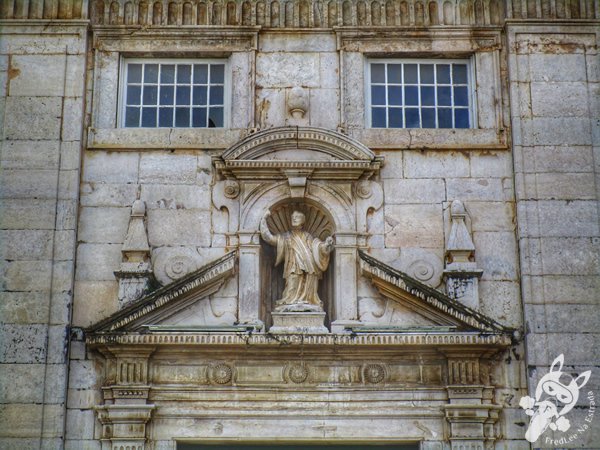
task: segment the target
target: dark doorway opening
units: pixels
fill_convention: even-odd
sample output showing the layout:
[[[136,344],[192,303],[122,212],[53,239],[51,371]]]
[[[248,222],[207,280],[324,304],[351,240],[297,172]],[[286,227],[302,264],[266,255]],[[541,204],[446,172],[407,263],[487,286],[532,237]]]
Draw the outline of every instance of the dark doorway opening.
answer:
[[[177,450],[419,450],[419,443],[407,444],[364,444],[344,445],[340,444],[336,445],[324,444],[271,444],[267,443],[263,444],[236,444],[232,443],[214,444],[206,445],[202,444],[178,443]]]

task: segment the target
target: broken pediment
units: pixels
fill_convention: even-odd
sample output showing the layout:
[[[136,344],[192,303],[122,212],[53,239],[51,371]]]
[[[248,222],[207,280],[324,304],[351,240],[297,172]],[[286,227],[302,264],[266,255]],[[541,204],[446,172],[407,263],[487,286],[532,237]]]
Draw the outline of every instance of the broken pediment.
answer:
[[[95,334],[137,331],[147,331],[153,327],[172,326],[184,326],[211,325],[220,326],[233,324],[237,307],[235,299],[212,297],[236,271],[237,252],[230,252],[224,256],[207,264],[195,271],[145,296],[100,322],[88,328],[87,332]],[[229,305],[233,299],[234,306]]]
[[[413,328],[420,329],[430,327],[434,329],[444,328],[450,331],[475,331],[506,334],[513,331],[490,318],[450,298],[441,292],[428,286],[389,266],[364,252],[359,251],[359,261],[361,274],[369,279],[384,299],[372,299],[371,309],[374,311],[369,314],[363,313],[364,318],[372,318],[372,323],[380,328],[387,325],[398,328]],[[365,329],[357,326],[356,331]]]
[[[375,172],[381,167],[383,160],[361,143],[343,134],[329,130],[309,127],[280,127],[261,131],[250,135],[225,151],[222,156],[214,160],[215,167],[225,178],[243,180],[300,178],[323,179],[338,179],[355,180]]]

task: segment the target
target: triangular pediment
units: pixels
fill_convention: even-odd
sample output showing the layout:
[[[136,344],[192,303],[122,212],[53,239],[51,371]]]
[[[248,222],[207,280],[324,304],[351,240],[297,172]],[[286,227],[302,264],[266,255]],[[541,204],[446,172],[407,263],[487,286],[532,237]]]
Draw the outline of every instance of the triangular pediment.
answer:
[[[94,334],[137,331],[146,331],[151,327],[160,326],[164,324],[185,326],[194,324],[194,317],[202,321],[202,301],[218,291],[227,279],[235,273],[237,256],[237,252],[230,252],[224,256],[207,264],[195,271],[149,294],[98,323],[88,328],[87,332]]]
[[[450,331],[475,331],[497,333],[508,333],[513,331],[509,328],[504,326],[492,319],[450,298],[441,292],[422,283],[361,251],[359,253],[361,274],[370,279],[382,296],[396,303],[395,309],[403,312],[405,323],[401,324],[403,328],[409,328],[412,321],[416,329],[430,328],[435,329],[446,328]]]

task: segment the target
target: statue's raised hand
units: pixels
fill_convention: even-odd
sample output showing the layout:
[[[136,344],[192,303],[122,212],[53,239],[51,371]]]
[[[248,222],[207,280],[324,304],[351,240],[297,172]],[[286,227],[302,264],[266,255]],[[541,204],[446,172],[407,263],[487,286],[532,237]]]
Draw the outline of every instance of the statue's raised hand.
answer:
[[[325,245],[326,245],[328,251],[330,251],[333,249],[334,245],[334,241],[333,237],[329,236],[328,236],[325,241]]]

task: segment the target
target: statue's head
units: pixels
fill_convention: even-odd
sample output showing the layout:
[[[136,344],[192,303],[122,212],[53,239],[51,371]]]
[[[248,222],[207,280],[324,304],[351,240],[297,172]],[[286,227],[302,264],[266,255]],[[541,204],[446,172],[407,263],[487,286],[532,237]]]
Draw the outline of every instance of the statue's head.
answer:
[[[300,228],[304,225],[305,221],[305,216],[302,212],[298,211],[294,211],[291,216],[291,220],[292,228]]]

